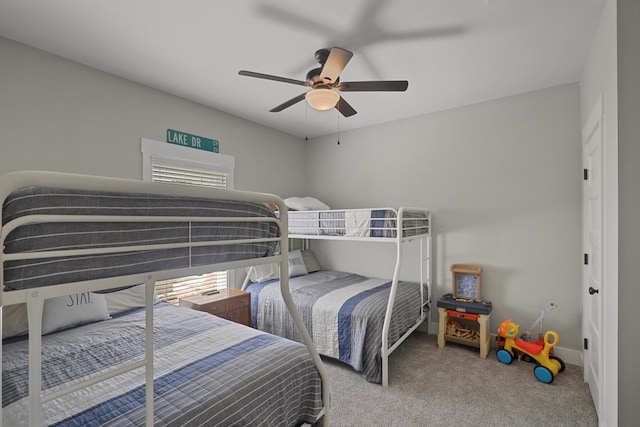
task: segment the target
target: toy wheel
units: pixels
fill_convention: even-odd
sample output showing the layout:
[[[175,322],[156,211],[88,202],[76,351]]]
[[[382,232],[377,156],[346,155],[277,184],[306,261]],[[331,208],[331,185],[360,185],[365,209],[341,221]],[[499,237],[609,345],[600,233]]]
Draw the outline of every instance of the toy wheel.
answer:
[[[557,361],[559,364],[559,369],[558,371],[559,373],[564,371],[566,367],[565,362],[564,364],[563,360],[556,356],[549,356],[550,359],[553,360]]]
[[[503,348],[499,348],[496,352],[497,359],[504,364],[511,364],[514,358],[512,354],[507,350]]]
[[[554,379],[554,375],[550,369],[544,366],[539,365],[534,368],[534,374],[537,379],[542,382],[548,384],[552,383]]]

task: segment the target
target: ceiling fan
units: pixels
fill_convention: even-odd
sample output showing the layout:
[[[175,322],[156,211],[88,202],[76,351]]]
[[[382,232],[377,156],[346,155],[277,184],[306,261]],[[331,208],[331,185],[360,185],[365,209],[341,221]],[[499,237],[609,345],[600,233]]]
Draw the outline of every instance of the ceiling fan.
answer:
[[[350,51],[336,47],[330,49],[321,49],[315,52],[315,57],[321,66],[308,72],[305,81],[243,70],[239,71],[240,75],[294,84],[308,87],[312,89],[301,94],[273,108],[269,112],[279,112],[305,99],[312,108],[319,110],[328,110],[335,107],[343,116],[348,117],[358,113],[338,92],[389,91],[405,91],[408,86],[408,81],[404,80],[374,81],[363,81],[341,82],[339,76],[353,55]]]

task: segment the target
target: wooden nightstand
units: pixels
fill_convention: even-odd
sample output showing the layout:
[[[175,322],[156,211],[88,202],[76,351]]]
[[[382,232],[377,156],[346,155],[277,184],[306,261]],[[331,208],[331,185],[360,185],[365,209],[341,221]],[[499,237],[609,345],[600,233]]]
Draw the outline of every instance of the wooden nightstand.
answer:
[[[247,292],[235,289],[227,289],[212,295],[201,295],[184,297],[179,299],[179,305],[200,311],[204,311],[222,318],[224,318],[250,327],[251,309],[251,294]]]

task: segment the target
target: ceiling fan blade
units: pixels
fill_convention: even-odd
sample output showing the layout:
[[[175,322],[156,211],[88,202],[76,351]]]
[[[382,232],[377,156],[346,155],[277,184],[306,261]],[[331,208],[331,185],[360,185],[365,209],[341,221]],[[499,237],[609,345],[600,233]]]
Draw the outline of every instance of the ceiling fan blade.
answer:
[[[238,74],[244,76],[259,78],[269,80],[299,85],[306,86],[312,86],[309,82],[288,78],[271,75],[244,70],[240,70]]]
[[[332,48],[320,74],[320,79],[327,84],[332,84],[336,82],[339,76],[353,55],[353,53],[344,49],[336,47]]]
[[[393,81],[365,81],[341,82],[334,87],[338,90],[344,92],[367,91],[405,91],[408,86],[408,81],[402,80]]]
[[[305,99],[306,92],[305,92],[277,106],[270,110],[268,111],[273,112],[279,112]]]
[[[344,98],[340,97],[335,107],[344,117],[349,117],[356,114],[357,113],[356,111]]]

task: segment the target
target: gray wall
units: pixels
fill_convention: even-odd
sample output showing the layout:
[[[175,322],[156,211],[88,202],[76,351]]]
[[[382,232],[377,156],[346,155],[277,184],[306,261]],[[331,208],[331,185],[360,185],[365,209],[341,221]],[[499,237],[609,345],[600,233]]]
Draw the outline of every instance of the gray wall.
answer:
[[[337,145],[337,135],[314,139],[307,150],[309,192],[332,207],[423,206],[432,209],[434,218],[435,279],[434,298],[452,290],[450,265],[456,263],[475,263],[483,266],[482,297],[494,303],[490,331],[495,331],[501,321],[510,318],[526,329],[552,301],[559,307],[545,319],[545,326],[559,332],[561,347],[579,350],[581,345],[581,154],[579,85],[571,84],[340,134]],[[315,245],[322,262],[333,268],[344,268],[378,276],[388,276],[393,270],[393,247],[385,252],[378,245],[374,248],[322,242]]]
[[[640,393],[640,369],[638,369],[638,355],[640,351],[640,344],[634,338],[637,330],[634,315],[637,311],[637,303],[640,299],[640,287],[638,283],[638,262],[640,258],[640,230],[637,219],[640,208],[640,169],[637,164],[640,159],[640,78],[640,51],[638,47],[640,40],[640,3],[636,0],[618,0],[618,25],[617,29],[618,43],[618,93],[619,203],[619,345],[618,350],[619,388],[619,425],[631,425],[638,422],[637,397]]]
[[[562,347],[579,350],[581,342],[580,262],[581,178],[579,95],[577,83],[341,134],[339,146],[335,137],[319,138],[308,143],[272,130],[0,38],[0,55],[3,59],[0,128],[3,132],[0,173],[22,169],[43,169],[133,178],[141,177],[140,136],[162,141],[167,127],[219,139],[222,153],[236,156],[236,188],[276,193],[284,197],[295,195],[315,195],[333,207],[424,206],[433,209],[435,229],[435,298],[450,290],[450,263],[469,262],[484,265],[483,296],[495,304],[491,330],[507,317],[526,327],[534,321],[541,309],[553,301],[560,307],[548,317],[545,325],[560,333]],[[387,277],[390,270],[382,264],[392,258],[382,249],[368,247],[354,252],[348,244],[321,253],[321,261],[340,268],[344,254],[344,268]]]
[[[166,129],[170,128],[219,140],[221,153],[236,156],[235,189],[278,193],[284,196],[302,193],[304,188],[304,146],[299,139],[271,129],[81,65],[0,37],[0,56],[2,63],[0,71],[0,120],[1,140],[0,173],[24,169],[39,169],[138,179],[142,177],[141,137],[166,142]]]

